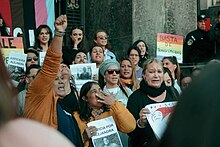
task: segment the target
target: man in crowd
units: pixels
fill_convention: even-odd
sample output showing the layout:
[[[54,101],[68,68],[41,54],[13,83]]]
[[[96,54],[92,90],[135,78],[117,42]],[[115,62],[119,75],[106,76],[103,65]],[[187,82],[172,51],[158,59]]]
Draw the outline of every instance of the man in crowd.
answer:
[[[197,20],[197,29],[187,34],[184,44],[183,51],[183,62],[186,63],[194,63],[192,64],[205,63],[209,61],[209,60],[213,58],[214,54],[214,43],[212,40],[208,30],[207,30],[206,26],[207,16],[205,15],[198,15]]]

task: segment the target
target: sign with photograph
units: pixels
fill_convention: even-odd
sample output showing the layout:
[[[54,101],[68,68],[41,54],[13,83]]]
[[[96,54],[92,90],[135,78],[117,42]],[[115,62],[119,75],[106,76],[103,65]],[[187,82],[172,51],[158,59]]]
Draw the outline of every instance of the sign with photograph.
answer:
[[[183,36],[179,36],[170,34],[158,33],[157,36],[157,58],[160,59],[161,59],[166,56],[176,56],[178,62],[181,63],[183,62]]]
[[[116,125],[112,116],[102,119],[90,122],[86,125],[91,126],[95,126],[98,130],[96,135],[92,137],[92,140],[94,147],[112,147],[110,146],[119,147],[123,147],[118,133]]]
[[[154,133],[158,140],[161,138],[168,124],[174,108],[177,102],[175,100],[174,102],[170,102],[158,103],[152,104],[145,106],[146,109],[147,107],[150,112],[150,114],[147,114],[147,119],[154,132]]]
[[[94,76],[97,72],[96,68],[96,64],[94,63],[89,63],[85,64],[76,64],[70,65],[70,68],[71,74],[74,78],[74,79],[76,86],[77,90],[80,90],[83,84],[89,81],[92,81]]]

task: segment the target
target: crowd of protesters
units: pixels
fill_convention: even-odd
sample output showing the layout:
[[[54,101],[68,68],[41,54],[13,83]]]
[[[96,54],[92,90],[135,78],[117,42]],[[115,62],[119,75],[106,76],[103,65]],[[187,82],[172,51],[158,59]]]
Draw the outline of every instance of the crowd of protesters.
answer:
[[[93,146],[92,137],[96,136],[98,130],[97,127],[86,125],[90,122],[112,116],[115,122],[123,147],[162,146],[215,146],[219,145],[215,141],[215,136],[211,134],[216,131],[213,126],[208,132],[209,126],[216,124],[212,120],[219,121],[214,107],[218,101],[216,95],[212,97],[207,89],[213,87],[213,94],[217,95],[218,90],[217,81],[214,79],[220,71],[219,67],[214,71],[220,61],[211,59],[218,58],[219,43],[216,41],[219,35],[215,36],[218,31],[220,22],[210,31],[205,29],[205,22],[207,17],[204,15],[199,15],[197,19],[198,29],[188,34],[184,43],[183,62],[197,65],[192,70],[192,74],[188,75],[184,75],[181,71],[180,66],[175,56],[166,56],[162,59],[150,58],[149,53],[150,49],[145,41],[140,39],[135,41],[127,50],[127,54],[122,59],[118,59],[110,48],[107,32],[103,30],[94,31],[94,37],[92,41],[93,46],[89,48],[85,45],[83,28],[78,26],[72,27],[70,34],[66,34],[66,30],[68,23],[66,15],[60,15],[54,22],[55,31],[53,37],[52,32],[49,26],[42,24],[35,31],[35,43],[34,47],[29,48],[24,52],[27,54],[26,69],[18,84],[14,85],[4,65],[2,55],[0,59],[1,64],[0,91],[1,96],[0,101],[0,146],[9,146],[15,144],[21,147],[25,141],[23,136],[29,136],[21,131],[26,125],[30,133],[36,134],[28,140],[26,146],[41,146],[36,138],[46,140],[42,133],[49,135],[54,134],[54,140],[47,140],[46,146],[69,146],[86,147]],[[151,126],[148,121],[147,116],[150,112],[145,106],[151,104],[170,102],[177,102],[178,102],[172,118],[161,140],[158,140]],[[78,64],[95,64],[97,72],[92,76],[87,68],[83,67],[83,72],[78,77],[74,77],[70,70],[71,66]],[[3,19],[0,15],[1,36],[8,36]],[[78,89],[76,82],[76,78],[83,80],[90,79]],[[63,47],[63,39],[64,35],[69,35],[69,40],[67,45]],[[39,55],[44,52],[45,54],[44,60],[41,65]],[[12,138],[18,135],[21,137],[11,142],[7,138]],[[208,76],[216,82],[209,85]],[[14,135],[9,129],[16,128],[17,124],[19,129],[15,129]],[[211,73],[203,72],[205,68],[210,69]],[[208,113],[208,105],[210,105],[210,110],[212,114]],[[200,112],[199,103],[201,106],[202,112]],[[16,144],[19,139],[21,144]],[[208,133],[206,140],[205,133]],[[220,17],[220,11],[217,16]],[[205,83],[201,82],[203,78]],[[34,129],[35,126],[40,129]],[[193,120],[190,124],[189,120]],[[177,134],[177,138],[173,137]],[[200,89],[203,94],[200,94]]]

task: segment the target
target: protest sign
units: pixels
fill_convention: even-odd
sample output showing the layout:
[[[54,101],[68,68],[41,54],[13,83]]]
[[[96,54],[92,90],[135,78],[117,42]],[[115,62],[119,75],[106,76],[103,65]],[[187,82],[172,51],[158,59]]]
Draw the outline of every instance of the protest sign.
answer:
[[[108,147],[112,146],[123,147],[121,141],[121,140],[118,133],[116,125],[112,116],[102,119],[90,122],[86,125],[91,126],[95,126],[98,130],[96,135],[92,137],[92,140],[94,147]]]
[[[75,83],[77,90],[80,90],[83,84],[89,81],[92,81],[93,80],[93,76],[97,73],[96,66],[96,64],[94,63],[89,63],[85,64],[76,64],[70,65],[70,68],[71,74],[74,78]]]
[[[5,61],[6,65],[8,65],[8,61],[10,52],[17,52],[24,53],[24,49],[23,44],[22,37],[10,37],[0,36],[0,40],[2,52],[4,61]]]
[[[157,57],[158,59],[162,59],[163,57],[170,56],[176,56],[178,62],[181,63],[182,63],[183,59],[183,37],[181,36],[174,35],[170,34],[158,33],[157,36]]]
[[[154,133],[158,140],[159,139],[161,138],[166,128],[168,123],[169,123],[170,118],[174,108],[177,102],[175,100],[174,102],[170,102],[158,103],[152,104],[145,106],[146,109],[147,107],[150,112],[151,113],[147,114],[147,119],[154,132]]]

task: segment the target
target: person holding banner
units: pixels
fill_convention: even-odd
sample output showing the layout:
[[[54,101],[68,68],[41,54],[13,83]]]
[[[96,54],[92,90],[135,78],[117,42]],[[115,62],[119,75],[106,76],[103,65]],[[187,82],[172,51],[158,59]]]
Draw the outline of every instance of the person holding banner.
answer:
[[[148,123],[146,114],[150,112],[149,111],[145,106],[151,104],[165,102],[175,101],[176,99],[173,93],[170,88],[165,85],[164,80],[164,76],[163,65],[161,61],[157,59],[149,59],[144,63],[143,68],[143,74],[142,72],[143,79],[140,84],[140,88],[137,90],[129,97],[127,105],[128,110],[131,112],[137,121],[137,125],[135,130],[133,132],[129,133],[131,147],[137,147],[150,146],[157,142],[157,140],[149,123]]]
[[[67,15],[61,15],[56,19],[54,23],[55,29],[55,35],[50,46],[47,51],[43,65],[41,69],[35,78],[29,86],[26,96],[25,104],[24,117],[27,118],[32,119],[52,127],[60,131],[64,135],[73,143],[78,147],[82,147],[82,141],[79,129],[76,121],[69,111],[63,104],[61,99],[65,99],[67,95],[71,92],[71,88],[65,88],[70,85],[69,81],[68,76],[70,76],[67,68],[66,68],[60,64],[62,59],[62,47],[63,37],[65,34],[65,30],[67,26]]]
[[[100,85],[96,82],[86,82],[82,87],[80,91],[80,96],[79,101],[80,109],[79,111],[74,113],[74,115],[77,121],[80,128],[81,135],[83,139],[84,145],[86,147],[88,147],[91,140],[91,137],[96,135],[97,129],[97,128],[93,126],[89,127],[88,128],[87,123],[92,121],[97,120],[111,116],[113,116],[114,120],[119,131],[123,132],[124,133],[128,133],[134,130],[136,125],[135,119],[134,118],[130,112],[118,101],[116,99],[112,94],[107,94],[101,90]]]

